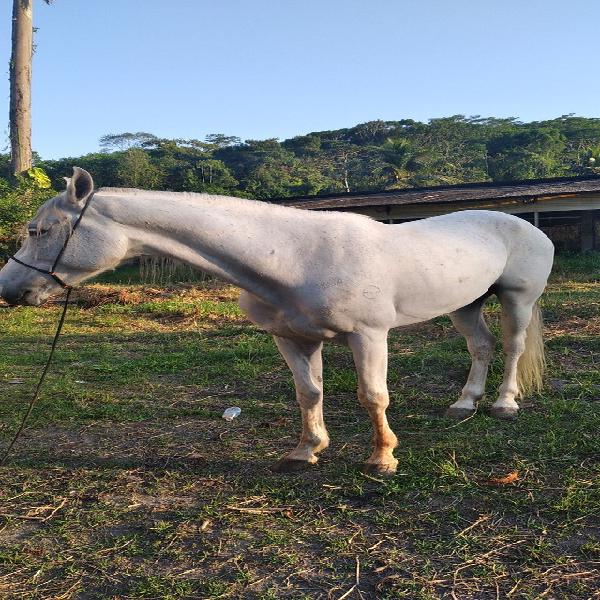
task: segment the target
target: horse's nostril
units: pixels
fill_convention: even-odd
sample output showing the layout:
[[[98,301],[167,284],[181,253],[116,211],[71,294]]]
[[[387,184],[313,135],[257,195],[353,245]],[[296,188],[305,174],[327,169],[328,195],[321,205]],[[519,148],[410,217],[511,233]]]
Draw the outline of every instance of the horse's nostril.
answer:
[[[2,290],[2,297],[8,304],[12,306],[17,305],[21,303],[26,292],[25,290],[19,290],[14,292],[7,290]]]

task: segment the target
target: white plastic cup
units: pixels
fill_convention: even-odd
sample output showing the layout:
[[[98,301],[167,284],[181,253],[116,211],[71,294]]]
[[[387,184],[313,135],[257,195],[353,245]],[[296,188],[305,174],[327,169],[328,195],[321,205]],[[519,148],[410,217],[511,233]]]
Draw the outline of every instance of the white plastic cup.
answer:
[[[235,418],[241,414],[241,408],[237,407],[238,406],[234,406],[226,409],[223,413],[222,418],[226,420],[227,421],[231,421]]]

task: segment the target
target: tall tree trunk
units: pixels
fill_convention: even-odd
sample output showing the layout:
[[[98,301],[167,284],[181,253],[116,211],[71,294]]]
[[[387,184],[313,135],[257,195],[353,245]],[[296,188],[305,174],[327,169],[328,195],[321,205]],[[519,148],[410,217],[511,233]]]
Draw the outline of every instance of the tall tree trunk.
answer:
[[[32,17],[32,0],[13,0],[12,41],[12,52],[10,66],[10,129],[11,151],[11,166],[13,174],[17,175],[31,168],[32,162],[31,139],[31,93],[32,43],[33,34]]]

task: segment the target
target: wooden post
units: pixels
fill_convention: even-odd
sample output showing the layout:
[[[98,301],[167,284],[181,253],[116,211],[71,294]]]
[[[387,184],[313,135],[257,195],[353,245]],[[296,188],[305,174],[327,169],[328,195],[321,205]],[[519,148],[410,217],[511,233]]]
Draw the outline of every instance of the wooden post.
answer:
[[[593,251],[595,244],[594,236],[595,238],[593,213],[590,209],[586,211],[582,211],[581,216],[581,252]]]
[[[539,212],[535,212],[533,213],[534,221],[534,226],[539,228]]]
[[[388,224],[393,224],[393,219],[390,218],[391,210],[391,206],[388,205],[386,208],[386,213],[388,218],[387,218],[385,222]]]
[[[32,162],[31,139],[31,74],[33,42],[32,9],[32,0],[13,0],[12,31],[12,52],[10,64],[10,107],[9,111],[11,152],[11,166],[13,175],[17,175],[31,168]]]

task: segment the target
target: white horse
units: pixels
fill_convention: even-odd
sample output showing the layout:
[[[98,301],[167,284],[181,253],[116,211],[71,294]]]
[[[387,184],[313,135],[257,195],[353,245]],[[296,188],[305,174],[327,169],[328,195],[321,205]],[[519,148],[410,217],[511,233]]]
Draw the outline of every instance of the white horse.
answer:
[[[312,212],[260,202],[213,195],[102,188],[95,193],[84,216],[55,269],[58,276],[71,286],[140,255],[168,256],[208,272],[242,288],[240,306],[257,326],[269,331],[292,372],[302,416],[302,432],[299,444],[275,465],[274,470],[289,471],[317,462],[317,453],[328,447],[329,439],[323,419],[322,342],[337,341],[350,346],[358,374],[358,400],[367,409],[374,429],[373,451],[366,464],[365,471],[384,475],[393,473],[398,463],[392,453],[398,442],[387,421],[387,334],[391,328],[421,322],[446,313],[466,339],[473,364],[459,400],[450,406],[447,414],[461,418],[471,415],[484,394],[487,372],[495,342],[482,317],[483,302],[493,293],[501,302],[505,360],[504,378],[490,413],[499,418],[514,418],[519,408],[514,398],[541,385],[544,355],[537,301],[545,287],[553,260],[553,245],[543,233],[522,219],[492,211],[465,211],[398,225],[385,225],[356,214],[332,212]],[[43,205],[28,226],[29,236],[16,256],[21,261],[45,270],[52,264],[94,187],[90,174],[76,167],[65,191]],[[0,272],[1,295],[11,304],[38,305],[61,290],[54,278],[10,260]]]

